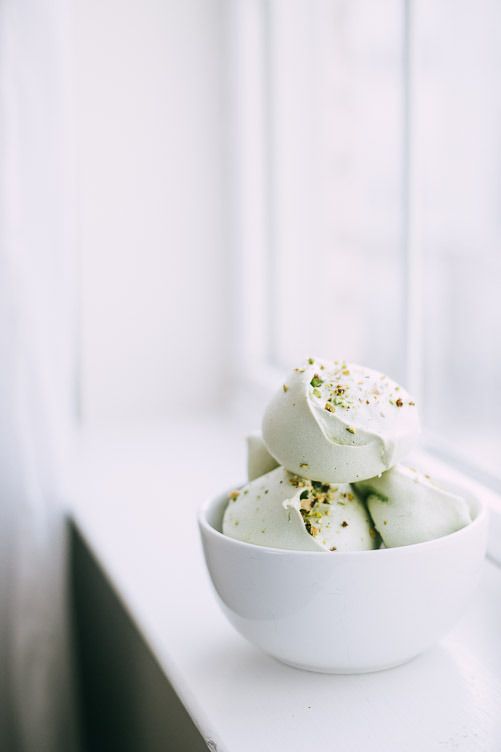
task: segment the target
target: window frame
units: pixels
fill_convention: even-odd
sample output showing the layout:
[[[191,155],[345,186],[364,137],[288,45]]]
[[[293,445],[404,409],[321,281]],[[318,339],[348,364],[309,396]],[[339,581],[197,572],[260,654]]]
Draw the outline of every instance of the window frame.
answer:
[[[231,91],[233,131],[232,150],[235,156],[232,191],[234,220],[232,245],[236,249],[238,261],[236,271],[238,392],[236,398],[237,411],[249,419],[258,413],[284,375],[274,356],[274,341],[276,334],[273,318],[273,243],[274,239],[273,212],[273,133],[270,102],[273,95],[271,83],[272,45],[271,5],[265,0],[235,0],[231,7],[229,32],[232,42],[230,52],[234,74]],[[402,245],[404,300],[404,364],[405,384],[419,402],[423,394],[422,263],[420,180],[419,127],[417,92],[418,51],[415,42],[416,13],[415,0],[403,0],[403,150]],[[501,478],[495,478],[468,461],[461,451],[425,427],[421,444],[425,452],[444,461],[497,494],[501,494]]]

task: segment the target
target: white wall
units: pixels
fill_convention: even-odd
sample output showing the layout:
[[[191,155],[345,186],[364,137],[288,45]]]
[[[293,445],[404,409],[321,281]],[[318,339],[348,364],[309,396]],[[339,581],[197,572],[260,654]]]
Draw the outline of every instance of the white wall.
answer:
[[[187,408],[193,412],[217,404],[223,390],[228,352],[228,296],[229,278],[224,217],[226,97],[224,46],[224,0],[77,0],[77,99],[78,103],[81,263],[81,408],[86,423],[161,418]]]

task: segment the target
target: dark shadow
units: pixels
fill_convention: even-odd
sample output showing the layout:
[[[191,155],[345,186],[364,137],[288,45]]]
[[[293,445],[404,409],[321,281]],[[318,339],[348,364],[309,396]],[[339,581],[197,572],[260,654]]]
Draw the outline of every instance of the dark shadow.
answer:
[[[208,749],[205,743],[154,657],[135,627],[76,529],[71,527],[71,581],[73,597],[73,621],[81,710],[84,752],[196,752]]]

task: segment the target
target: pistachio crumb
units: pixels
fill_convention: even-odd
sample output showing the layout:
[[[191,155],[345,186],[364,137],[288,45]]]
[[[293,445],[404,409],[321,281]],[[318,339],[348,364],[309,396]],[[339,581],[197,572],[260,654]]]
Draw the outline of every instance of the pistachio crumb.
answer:
[[[282,388],[283,388],[284,393],[286,393],[287,392],[289,388],[288,385],[284,383]]]
[[[232,501],[236,501],[239,495],[240,495],[240,491],[238,490],[233,490],[228,494],[228,498]]]
[[[310,382],[310,385],[315,388],[320,387],[323,383],[323,381],[318,374],[314,374]]]
[[[309,466],[309,464],[307,463],[300,463],[300,468],[308,468]]]
[[[356,434],[356,428],[352,426],[346,426],[346,431],[347,431],[352,434]]]
[[[333,413],[335,412],[335,408],[330,402],[326,402],[324,409],[329,412]]]

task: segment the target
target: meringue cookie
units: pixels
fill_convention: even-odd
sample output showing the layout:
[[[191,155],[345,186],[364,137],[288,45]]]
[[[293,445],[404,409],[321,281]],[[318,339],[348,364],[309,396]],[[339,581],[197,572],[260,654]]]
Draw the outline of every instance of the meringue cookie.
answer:
[[[247,470],[248,480],[251,481],[265,474],[279,466],[276,461],[268,451],[264,443],[260,432],[254,432],[246,437],[247,449]]]
[[[377,546],[378,539],[365,507],[348,485],[336,487],[308,480],[289,473],[281,466],[253,481],[239,491],[232,492],[223,519],[222,531],[227,536],[249,543],[283,549],[311,551],[349,551],[373,549]]]
[[[404,546],[434,539],[453,533],[472,522],[466,500],[444,489],[431,477],[404,465],[398,465],[379,477],[370,479],[354,485],[356,491],[366,502],[375,525],[386,547]]]
[[[352,482],[373,477],[393,466],[414,447],[419,433],[419,422],[415,402],[403,388],[382,373],[355,364],[309,358],[304,367],[296,368],[267,406],[262,425],[263,440],[272,456],[289,471],[311,479],[332,483]]]

